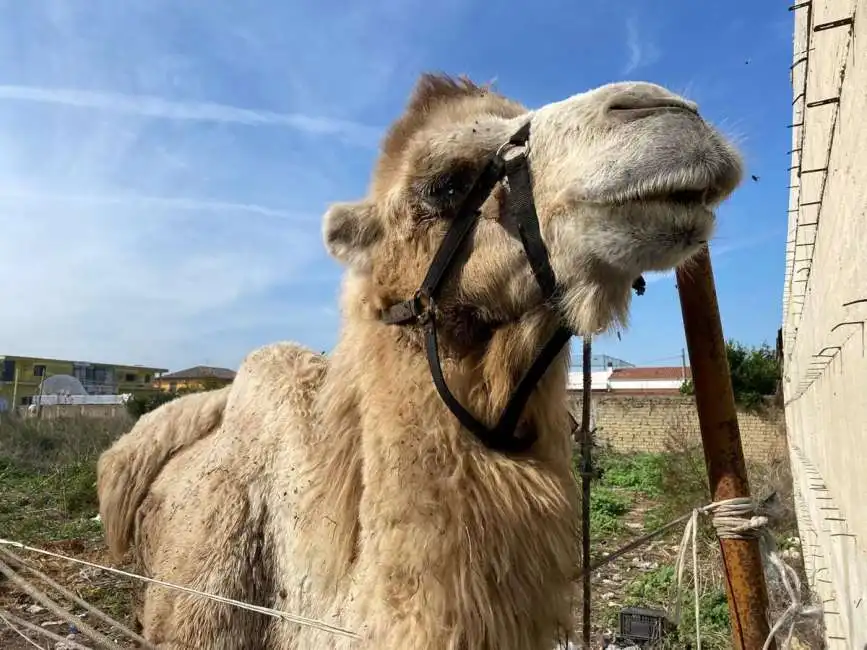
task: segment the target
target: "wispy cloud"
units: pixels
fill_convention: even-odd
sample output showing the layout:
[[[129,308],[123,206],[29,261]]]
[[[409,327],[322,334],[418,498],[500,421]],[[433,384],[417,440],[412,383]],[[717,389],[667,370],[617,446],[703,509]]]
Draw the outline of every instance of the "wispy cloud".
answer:
[[[0,99],[49,104],[161,119],[291,128],[317,135],[335,135],[366,144],[375,144],[382,130],[349,121],[323,117],[251,109],[206,102],[177,102],[154,96],[142,96],[61,88],[50,88],[14,85],[0,85]]]
[[[375,143],[405,97],[406,85],[422,66],[427,23],[416,20],[422,7],[431,21],[456,23],[467,3],[448,0],[430,8],[420,0],[377,0],[353,7],[324,3],[272,3],[252,12],[244,0],[185,0],[126,0],[122,5],[44,0],[0,5],[0,165],[0,277],[10,280],[3,284],[0,352],[179,367],[203,363],[234,367],[253,347],[288,338],[322,350],[334,343],[339,316],[335,309],[340,269],[326,254],[321,240],[321,216],[328,202],[354,198],[365,189]]]
[[[309,226],[318,222],[320,216],[301,213],[255,204],[196,199],[185,197],[160,197],[136,195],[89,195],[53,194],[42,192],[25,192],[0,188],[0,202],[56,204],[71,205],[76,204],[130,206],[158,208],[162,210],[172,210],[226,213],[239,215],[244,213],[290,220],[295,224]]]
[[[339,269],[324,253],[319,222],[327,202],[352,197],[364,184],[372,146],[380,136],[375,112],[359,115],[326,95],[312,102],[304,84],[312,80],[329,88],[338,86],[340,67],[321,58],[296,57],[291,63],[280,57],[319,28],[323,16],[290,8],[251,13],[240,0],[227,0],[219,5],[191,0],[180,10],[168,0],[130,0],[122,11],[109,4],[73,5],[57,0],[5,5],[0,23],[0,56],[7,64],[0,76],[0,230],[5,245],[0,256],[0,277],[5,277],[0,324],[0,352],[147,364],[173,368],[207,362],[233,367],[255,346],[287,337],[324,350],[333,343],[338,317],[334,310]],[[369,104],[381,100],[380,63],[395,59],[396,52],[383,46],[366,58],[359,55],[380,10],[374,7],[341,20],[351,55],[365,62],[356,66],[353,91]],[[197,37],[174,38],[174,29]],[[291,84],[280,81],[291,67]],[[272,26],[294,24],[292,31]]]
[[[651,40],[648,34],[641,31],[638,18],[634,15],[628,18],[626,22],[626,46],[628,53],[628,60],[621,72],[626,75],[630,74],[642,67],[647,67],[656,63],[661,58],[661,52],[657,45]]]

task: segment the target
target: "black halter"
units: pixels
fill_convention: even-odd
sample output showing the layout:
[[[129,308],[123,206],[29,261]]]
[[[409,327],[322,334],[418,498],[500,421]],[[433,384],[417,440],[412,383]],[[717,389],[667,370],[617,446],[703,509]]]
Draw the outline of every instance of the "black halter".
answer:
[[[572,335],[571,329],[561,324],[547,342],[518,384],[495,426],[490,429],[471,414],[453,395],[446,384],[439,356],[436,325],[436,302],[446,274],[453,264],[456,254],[478,220],[481,207],[496,185],[506,177],[511,211],[516,215],[519,235],[531,269],[542,292],[543,300],[557,312],[560,291],[541,233],[532,193],[532,184],[525,150],[506,161],[502,154],[505,144],[489,160],[466,195],[436,253],[421,286],[411,299],[393,305],[384,312],[382,319],[387,324],[403,325],[416,323],[424,326],[427,359],[434,383],[441,398],[458,420],[490,449],[516,453],[527,451],[538,438],[533,430],[520,437],[515,435],[519,419],[534,388]],[[518,147],[526,145],[530,134],[529,120],[513,134],[506,144]],[[645,280],[640,275],[632,286],[639,295],[644,294]]]
[[[436,302],[446,274],[453,264],[456,254],[478,220],[481,207],[496,185],[505,177],[508,184],[510,207],[517,217],[518,230],[528,261],[545,300],[555,308],[559,293],[554,272],[550,263],[547,249],[542,239],[534,203],[526,152],[522,152],[507,160],[502,156],[503,146],[490,159],[467,194],[435,255],[421,286],[410,299],[394,305],[384,312],[382,319],[385,323],[401,325],[417,323],[425,327],[426,355],[434,383],[442,399],[457,419],[489,448],[505,452],[522,452],[528,450],[536,440],[535,431],[519,438],[515,435],[519,419],[534,388],[572,335],[570,328],[559,326],[520,381],[495,426],[490,429],[471,414],[452,394],[445,381],[439,357],[436,324]],[[527,122],[508,141],[508,145],[523,146],[528,142],[531,124]]]

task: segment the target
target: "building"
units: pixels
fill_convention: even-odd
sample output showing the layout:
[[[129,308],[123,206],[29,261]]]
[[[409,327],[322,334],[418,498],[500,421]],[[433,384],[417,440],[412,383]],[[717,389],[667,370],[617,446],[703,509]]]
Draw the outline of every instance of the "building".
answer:
[[[124,393],[136,394],[153,390],[152,381],[168,369],[122,364],[111,364],[37,357],[6,355],[0,357],[0,411],[32,404],[35,396],[39,395],[43,380],[60,375],[67,375],[75,378],[89,395],[116,395]]]
[[[605,370],[611,368],[633,368],[635,365],[621,359],[604,354],[591,354],[591,370]]]
[[[605,370],[591,370],[591,392],[596,392],[601,391],[606,393],[609,389],[608,381],[614,369],[609,368]],[[567,390],[571,392],[579,392],[583,390],[583,370],[569,370],[567,382]]]
[[[788,219],[782,305],[783,395],[801,551],[813,602],[823,612],[826,647],[830,650],[860,650],[867,647],[867,503],[864,473],[867,462],[867,260],[864,249],[867,235],[867,133],[862,120],[867,111],[867,56],[863,53],[867,35],[867,0],[826,0],[822,2],[796,2],[790,9],[795,18],[791,69],[779,71],[791,81],[790,149],[787,214],[778,213],[778,219]]]
[[[196,366],[186,369],[162,375],[154,381],[154,387],[166,391],[200,390],[218,388],[230,384],[236,375],[235,371],[224,368],[205,366]]]
[[[619,394],[654,395],[679,394],[684,383],[692,378],[690,367],[675,366],[673,367],[648,367],[614,368],[608,380],[610,390]]]
[[[609,367],[605,370],[595,370],[591,372],[592,391],[601,391],[629,395],[675,395],[680,394],[681,387],[686,381],[691,379],[691,371],[689,367],[640,367],[631,366],[627,367]],[[582,390],[583,382],[583,372],[574,370],[569,372],[567,390],[574,392]]]

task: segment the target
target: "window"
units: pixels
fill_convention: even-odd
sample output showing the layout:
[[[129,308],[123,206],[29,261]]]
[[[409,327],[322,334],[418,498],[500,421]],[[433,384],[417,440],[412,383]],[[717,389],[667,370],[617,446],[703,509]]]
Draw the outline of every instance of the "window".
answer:
[[[170,382],[169,385],[169,391],[174,392],[177,390],[177,383],[175,382]]]
[[[124,377],[124,381],[127,382],[136,382],[137,380],[137,375],[133,373],[126,373]]]
[[[152,379],[152,378],[150,374],[145,374],[144,378],[144,382],[146,383],[150,383]]]
[[[47,366],[40,364],[33,366],[33,377],[42,377],[45,375],[46,367]]]
[[[32,404],[33,402],[33,396],[23,396],[21,399],[21,405],[24,406],[28,406]]]
[[[0,381],[11,382],[15,380],[15,360],[4,359],[0,368]]]

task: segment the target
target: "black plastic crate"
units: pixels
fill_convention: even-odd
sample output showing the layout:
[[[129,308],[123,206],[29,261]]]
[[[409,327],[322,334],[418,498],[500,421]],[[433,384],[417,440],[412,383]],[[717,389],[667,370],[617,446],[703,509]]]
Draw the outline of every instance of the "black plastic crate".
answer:
[[[660,640],[668,633],[672,626],[665,611],[653,609],[634,607],[621,609],[619,616],[620,635],[634,641],[646,642]]]

